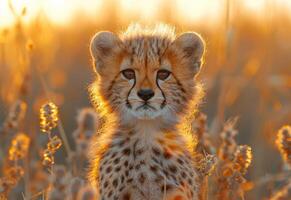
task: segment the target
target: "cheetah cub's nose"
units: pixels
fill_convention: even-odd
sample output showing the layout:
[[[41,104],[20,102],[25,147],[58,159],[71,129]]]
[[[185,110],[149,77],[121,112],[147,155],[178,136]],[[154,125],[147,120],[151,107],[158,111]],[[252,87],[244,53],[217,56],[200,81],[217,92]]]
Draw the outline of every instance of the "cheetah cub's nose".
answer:
[[[142,100],[146,101],[153,97],[154,95],[154,91],[150,89],[140,89],[137,93],[137,94]]]

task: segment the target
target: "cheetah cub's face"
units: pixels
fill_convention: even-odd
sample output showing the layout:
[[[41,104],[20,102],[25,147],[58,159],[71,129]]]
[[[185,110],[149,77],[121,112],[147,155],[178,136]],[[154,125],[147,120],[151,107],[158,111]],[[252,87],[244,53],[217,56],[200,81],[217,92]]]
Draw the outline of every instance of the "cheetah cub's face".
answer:
[[[187,106],[195,94],[195,85],[194,77],[199,71],[204,50],[204,43],[199,35],[195,33],[184,33],[176,38],[172,31],[165,31],[160,33],[154,32],[151,33],[139,31],[135,33],[128,33],[121,36],[118,36],[110,32],[99,32],[92,39],[90,48],[98,78],[96,84],[98,88],[98,100],[103,102],[109,108],[110,112],[115,112],[120,115],[122,119],[131,121],[135,119],[144,120],[163,120],[167,122],[172,122],[176,120],[177,114],[183,113]]]

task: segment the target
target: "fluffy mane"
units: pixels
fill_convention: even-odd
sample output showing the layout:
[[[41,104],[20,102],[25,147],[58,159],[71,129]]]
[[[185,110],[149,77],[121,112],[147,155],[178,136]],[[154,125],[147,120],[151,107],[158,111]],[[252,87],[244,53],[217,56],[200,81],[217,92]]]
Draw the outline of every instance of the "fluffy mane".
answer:
[[[151,37],[164,38],[169,40],[172,41],[174,40],[176,36],[174,27],[166,24],[158,24],[153,27],[149,27],[149,26],[144,27],[139,24],[131,24],[124,32],[120,33],[120,36],[122,40],[129,40],[142,37]]]

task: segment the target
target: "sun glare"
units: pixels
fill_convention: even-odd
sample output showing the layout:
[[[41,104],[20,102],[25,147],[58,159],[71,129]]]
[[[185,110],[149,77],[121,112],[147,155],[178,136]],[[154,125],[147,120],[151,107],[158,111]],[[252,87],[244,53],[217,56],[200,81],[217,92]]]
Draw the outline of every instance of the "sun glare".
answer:
[[[223,10],[223,1],[211,1],[191,0],[181,0],[176,2],[177,4],[178,13],[181,15],[182,19],[194,21],[198,19],[203,19],[211,22],[216,21],[218,20],[220,15]]]
[[[49,20],[56,24],[62,25],[68,23],[74,16],[75,12],[81,12],[84,16],[95,17],[102,13],[102,6],[106,3],[118,4],[118,9],[117,10],[123,19],[134,15],[137,19],[145,21],[152,21],[163,10],[158,10],[159,6],[167,2],[172,3],[172,8],[175,14],[174,18],[180,18],[189,21],[207,21],[207,23],[217,22],[221,17],[225,9],[226,1],[200,0],[173,0],[169,1],[161,0],[112,0],[110,1],[100,0],[23,0],[0,0],[0,27],[4,27],[12,25],[15,20],[15,17],[11,9],[12,8],[19,16],[25,8],[26,11],[22,21],[26,22],[30,21],[40,14],[47,16]],[[262,0],[244,0],[240,1],[247,9],[247,11],[255,15],[260,15],[266,11],[264,11],[267,5],[272,5],[276,4],[291,10],[291,2],[288,0],[268,1]]]
[[[121,9],[126,13],[133,13],[135,16],[136,14],[141,15],[141,18],[146,21],[154,18],[156,13],[157,13],[157,9],[158,7],[160,2],[157,0],[149,0],[145,1],[141,0],[142,1],[128,0],[122,0],[120,1],[121,5]]]
[[[75,13],[82,10],[84,14],[90,16],[97,12],[101,4],[102,0],[94,0],[96,1],[88,0],[81,0],[83,1],[75,0],[0,0],[0,27],[7,26],[11,25],[14,21],[15,17],[9,5],[9,2],[17,14],[21,14],[23,9],[26,9],[26,13],[23,19],[26,22],[30,21],[38,15],[43,14],[49,18],[53,23],[60,24],[64,24],[71,20]]]

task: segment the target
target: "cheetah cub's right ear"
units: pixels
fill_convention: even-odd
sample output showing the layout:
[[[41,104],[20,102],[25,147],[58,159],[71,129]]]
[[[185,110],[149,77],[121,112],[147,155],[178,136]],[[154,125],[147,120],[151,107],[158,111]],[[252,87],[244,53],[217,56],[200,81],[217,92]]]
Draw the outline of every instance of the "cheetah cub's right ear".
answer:
[[[90,49],[91,55],[93,59],[94,65],[96,72],[102,75],[103,74],[106,67],[104,66],[111,66],[110,63],[120,51],[122,44],[122,42],[118,36],[111,32],[107,31],[103,31],[95,34],[92,39],[90,45]]]

